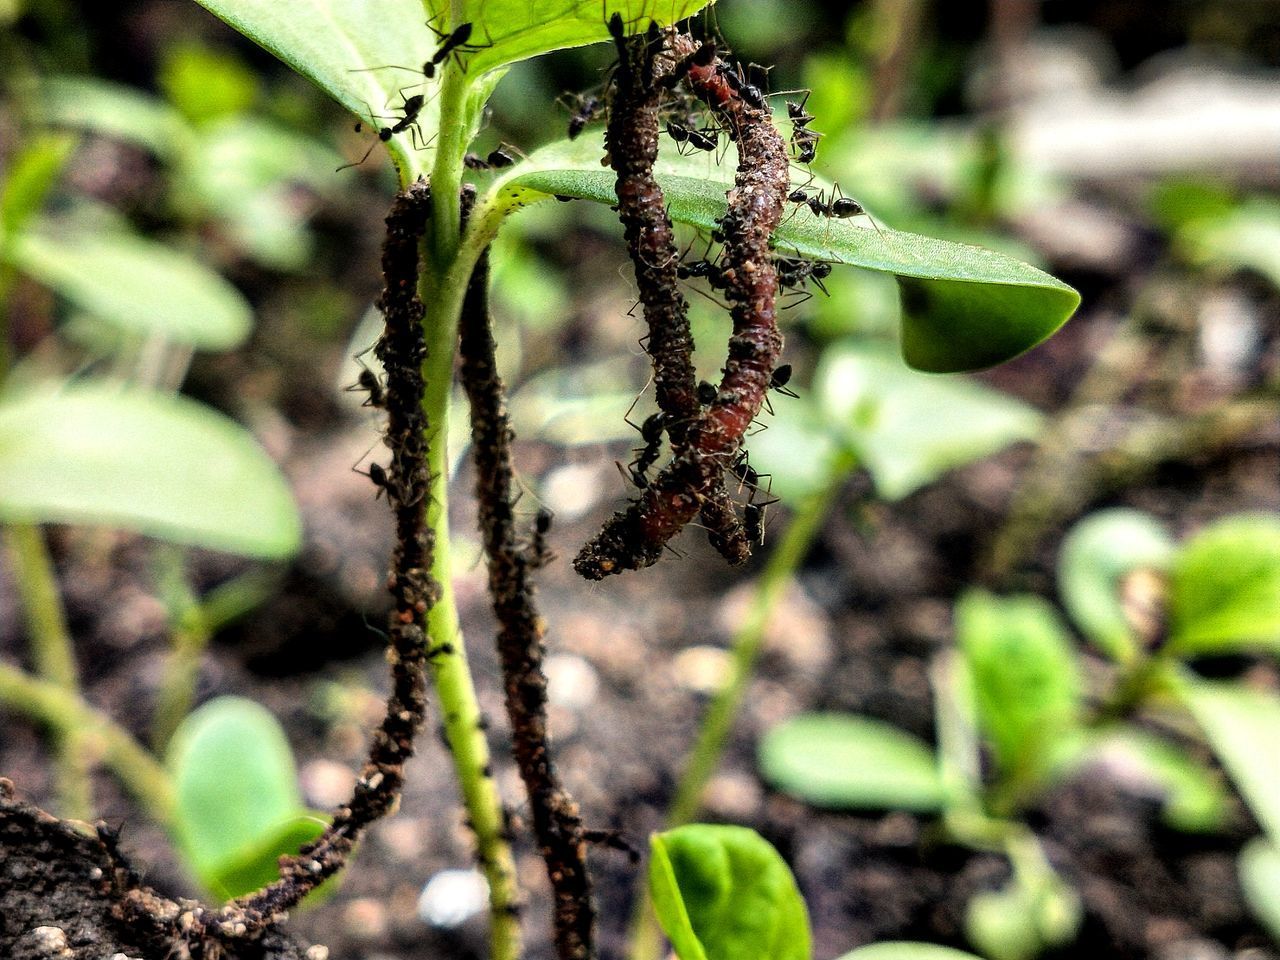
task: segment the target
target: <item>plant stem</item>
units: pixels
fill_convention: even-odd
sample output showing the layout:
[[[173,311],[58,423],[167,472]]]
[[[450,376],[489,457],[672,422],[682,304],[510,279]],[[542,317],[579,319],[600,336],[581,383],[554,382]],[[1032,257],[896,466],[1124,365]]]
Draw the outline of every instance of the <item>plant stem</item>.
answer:
[[[76,734],[85,752],[99,755],[124,786],[147,810],[150,816],[166,828],[172,826],[174,801],[172,782],[166,770],[128,731],[114,722],[109,716],[86,703],[76,694],[50,681],[36,678],[7,663],[0,662],[0,702],[48,726],[62,736]]]
[[[31,643],[31,654],[37,675],[61,690],[70,698],[80,697],[78,674],[71,638],[68,631],[52,562],[39,526],[14,523],[7,528],[6,538],[10,562],[21,599]],[[63,816],[89,821],[94,818],[91,778],[92,760],[81,733],[74,727],[60,727],[55,734],[55,751],[57,770],[57,789]]]
[[[730,676],[708,707],[663,825],[668,830],[691,822],[700,808],[703,791],[719,764],[754,671],[769,618],[812,545],[822,523],[854,464],[852,458],[844,455],[832,464],[826,484],[800,503],[777,549],[770,555],[756,589],[748,615],[733,639]],[[658,960],[661,947],[660,932],[653,918],[647,886],[637,898],[630,925],[630,960]]]
[[[515,960],[520,956],[519,895],[513,855],[504,837],[506,817],[490,769],[490,756],[452,589],[447,486],[448,472],[447,429],[457,331],[466,287],[480,250],[461,243],[461,159],[466,146],[464,113],[467,84],[464,76],[450,67],[442,78],[440,134],[432,178],[433,209],[420,288],[422,302],[427,305],[426,332],[428,355],[423,365],[431,489],[427,520],[435,534],[433,573],[442,593],[428,615],[428,641],[438,652],[430,659],[431,673],[466,812],[476,837],[478,862],[489,884],[491,960]]]

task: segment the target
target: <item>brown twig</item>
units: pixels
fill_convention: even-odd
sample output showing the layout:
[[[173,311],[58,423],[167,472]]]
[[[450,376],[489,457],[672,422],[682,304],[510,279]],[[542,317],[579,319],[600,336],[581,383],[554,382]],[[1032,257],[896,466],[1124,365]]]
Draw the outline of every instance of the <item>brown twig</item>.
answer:
[[[689,435],[702,417],[692,356],[694,344],[677,270],[680,259],[663,192],[652,171],[658,155],[660,106],[666,89],[661,79],[672,69],[669,57],[661,57],[664,35],[651,26],[648,35],[626,37],[620,14],[609,21],[619,59],[611,93],[606,139],[607,155],[617,177],[615,189],[619,217],[635,272],[638,291],[648,330],[648,351],[652,359],[656,402],[663,415],[661,422],[669,438],[674,457],[687,453]],[[715,506],[702,512],[712,544],[732,562],[742,562],[750,552],[745,533],[723,490],[723,480],[706,497]]]
[[[556,950],[561,960],[587,960],[593,955],[595,912],[586,861],[586,840],[577,804],[559,780],[548,746],[546,678],[542,668],[545,624],[537,609],[532,574],[545,561],[545,547],[538,546],[546,532],[547,515],[541,515],[528,548],[522,547],[517,536],[513,512],[512,430],[506,411],[505,387],[497,371],[488,306],[488,251],[474,269],[465,297],[460,324],[461,378],[470,403],[472,443],[480,527],[488,562],[490,594],[498,625],[497,646],[502,668],[506,707],[512,731],[513,752],[528,795],[534,830],[553,891]]]
[[[426,704],[426,659],[425,615],[438,597],[439,588],[430,575],[433,535],[425,520],[429,485],[421,367],[426,351],[422,322],[425,309],[417,294],[420,244],[430,207],[430,189],[420,181],[396,198],[386,219],[387,232],[381,257],[385,286],[379,302],[387,327],[376,348],[387,378],[384,401],[388,422],[385,440],[393,455],[383,483],[396,519],[396,544],[387,586],[395,601],[390,619],[388,657],[391,664],[392,686],[383,720],[372,739],[369,755],[349,802],[338,808],[324,833],[294,856],[280,858],[280,879],[256,893],[196,918],[185,940],[232,939],[254,936],[341,868],[362,831],[392,808],[403,785],[404,764],[414,752],[414,739],[423,722]]]
[[[669,40],[690,90],[716,112],[737,144],[739,165],[721,228],[725,237],[722,274],[734,324],[724,375],[713,403],[688,429],[688,442],[629,509],[614,516],[574,560],[575,569],[589,580],[630,569],[638,569],[655,563],[668,541],[702,509],[706,518],[725,511],[715,495],[747,429],[762,407],[783,342],[776,325],[777,278],[768,246],[770,236],[781,220],[789,175],[785,144],[766,110],[747,102],[725,76],[730,68],[718,57],[698,55],[707,48],[686,35],[676,35]]]

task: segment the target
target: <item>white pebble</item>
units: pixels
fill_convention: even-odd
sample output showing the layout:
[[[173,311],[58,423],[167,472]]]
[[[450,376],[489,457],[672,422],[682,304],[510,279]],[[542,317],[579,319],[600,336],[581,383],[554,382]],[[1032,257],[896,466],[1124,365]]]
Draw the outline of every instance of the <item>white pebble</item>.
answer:
[[[470,869],[453,869],[439,872],[428,881],[418,899],[417,914],[425,922],[438,928],[455,928],[488,907],[488,883],[478,871]]]

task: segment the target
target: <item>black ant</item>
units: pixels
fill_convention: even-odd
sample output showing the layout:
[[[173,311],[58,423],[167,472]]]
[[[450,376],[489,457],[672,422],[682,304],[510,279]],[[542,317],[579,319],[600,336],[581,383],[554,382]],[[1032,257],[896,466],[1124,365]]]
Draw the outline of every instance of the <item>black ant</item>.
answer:
[[[761,474],[749,465],[749,451],[741,450],[730,466],[730,470],[739,481],[741,486],[745,486],[751,489],[750,499],[754,501],[755,493],[759,490],[762,480],[771,480],[772,474]]]
[[[402,94],[403,103],[402,108],[404,115],[391,127],[383,127],[378,130],[378,140],[372,144],[360,160],[340,166],[335,172],[363,164],[371,154],[377,142],[386,143],[395,135],[407,130],[411,131],[411,140],[415,149],[424,149],[429,144],[423,140],[418,118],[427,101],[421,93],[404,99]],[[353,128],[359,133],[362,125],[358,121]],[[390,119],[381,117],[373,117],[377,119]]]
[[[378,490],[375,499],[379,499],[384,491],[391,497],[391,480],[383,466],[376,462],[371,462],[367,471],[354,470],[360,475],[368,477]]]
[[[532,533],[526,553],[529,562],[535,567],[542,567],[546,565],[553,559],[554,555],[547,545],[547,536],[550,530],[553,519],[553,513],[545,507],[539,509],[536,515]]]
[[[462,55],[476,52],[492,46],[492,43],[475,44],[469,43],[473,30],[473,22],[462,23],[450,33],[446,34],[433,26],[430,20],[427,25],[441,42],[440,46],[423,68],[424,75],[430,79],[434,76],[435,68],[446,60],[452,54],[460,70],[466,71],[461,59]]]
[[[476,154],[468,153],[464,155],[464,166],[473,170],[489,170],[506,168],[512,166],[516,160],[508,153],[504,151],[500,145],[483,158]]]
[[[684,153],[680,148],[686,143],[696,149],[710,152],[716,150],[720,144],[715,129],[691,129],[678,122],[668,121],[666,125],[668,133],[676,143],[678,152]]]
[[[830,274],[832,269],[831,264],[825,261],[812,261],[804,259],[778,257],[775,262],[779,285],[786,289],[802,290],[807,280],[812,280],[815,286],[825,295],[830,295],[823,282]]]
[[[793,371],[792,365],[788,363],[776,367],[771,375],[770,388],[787,397],[798,399],[799,395],[787,386],[792,377]]]
[[[745,81],[740,74],[741,69],[740,65],[736,70],[726,67],[721,67],[720,74],[733,92],[737,94],[740,98],[751,106],[761,110],[766,109],[766,103],[759,87]]]
[[[662,437],[665,427],[665,414],[659,411],[646,418],[638,428],[645,446],[634,451],[638,455],[628,466],[628,472],[633,483],[640,489],[645,489],[648,485],[647,473],[660,456]],[[627,420],[634,428],[636,425]]]
[[[715,289],[725,289],[728,285],[724,270],[715,262],[708,259],[702,259],[688,262],[681,262],[677,267],[677,278],[682,279],[705,278],[710,286]]]
[[[567,104],[572,114],[569,121],[567,135],[570,140],[576,139],[588,124],[592,122],[604,107],[604,99],[598,96],[577,94],[573,96],[572,101]]]
[[[698,383],[697,388],[697,397],[698,401],[701,406],[709,406],[713,404],[718,396],[718,388],[713,384],[704,380]]]
[[[345,388],[348,391],[364,390],[369,395],[361,405],[367,407],[384,408],[386,399],[385,390],[377,375],[371,369],[363,368],[358,377],[356,383]]]

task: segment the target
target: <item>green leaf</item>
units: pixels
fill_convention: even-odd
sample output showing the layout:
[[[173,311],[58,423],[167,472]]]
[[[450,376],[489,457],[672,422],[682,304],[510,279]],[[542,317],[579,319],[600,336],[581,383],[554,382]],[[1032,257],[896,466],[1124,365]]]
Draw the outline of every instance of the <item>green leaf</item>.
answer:
[[[81,129],[143,148],[164,159],[171,159],[183,153],[191,146],[193,133],[181,115],[162,100],[137,89],[89,77],[62,76],[45,79],[40,90],[45,119],[51,124]]]
[[[267,710],[252,701],[237,697],[220,697],[193,711],[179,726],[166,753],[165,763],[173,775],[176,796],[174,839],[185,860],[205,887],[223,897],[239,896],[278,876],[275,859],[282,853],[294,853],[324,827],[301,803],[292,753],[281,726]]]
[[[956,608],[956,631],[958,643],[972,682],[979,726],[993,745],[996,761],[1007,777],[1034,782],[1044,777],[1059,763],[1077,731],[1084,684],[1077,659],[1067,635],[1050,605],[1035,596],[999,598],[982,591],[970,591],[962,597]]]
[[[815,398],[841,437],[873,475],[880,498],[897,500],[938,479],[945,471],[973,462],[1018,441],[1032,439],[1041,427],[1043,416],[1024,403],[970,380],[931,376],[910,370],[886,347],[856,341],[825,350],[815,381]]]
[[[714,0],[589,0],[463,0],[456,24],[472,22],[474,26],[470,43],[486,45],[467,58],[467,73],[474,75],[505,65],[560,49],[585,45],[610,39],[606,23],[613,12],[619,12],[633,33],[643,32],[651,19],[667,26],[695,13]],[[450,6],[449,0],[429,0],[436,13],[446,12]]]
[[[45,134],[33,138],[14,156],[0,191],[0,244],[21,233],[33,215],[40,209],[49,191],[60,174],[75,145],[75,137],[58,134]]]
[[[243,343],[252,328],[252,311],[235,286],[192,258],[172,248],[122,233],[101,233],[80,226],[63,230],[23,234],[8,252],[15,267],[60,294],[82,310],[131,332],[187,344],[199,349],[226,350]]]
[[[301,525],[292,496],[279,471],[244,428],[207,407],[182,398],[101,384],[80,384],[64,390],[5,398],[0,404],[0,518],[11,521],[86,523],[128,529],[182,543],[273,559],[290,557],[300,545]]]
[[[1170,650],[1180,654],[1214,653],[1256,647],[1280,652],[1280,514],[1246,514],[1226,518],[1200,532],[1185,545],[1173,563],[1170,587]]]
[[[805,714],[790,719],[768,730],[759,747],[759,761],[764,778],[779,788],[810,803],[824,807],[862,809],[897,809],[931,813],[944,808],[946,795],[933,751],[922,741],[884,722],[846,714]]]
[[[1015,876],[1015,880],[1001,890],[980,892],[973,897],[966,909],[965,928],[970,941],[988,960],[1031,960],[1049,948],[1062,946],[1074,939],[1082,919],[1082,907],[1078,894],[1061,878],[1049,871],[1030,878]]]
[[[439,44],[427,27],[422,0],[289,0],[198,0],[201,5],[306,77],[352,113],[372,122],[372,115],[398,116],[399,90],[422,81],[421,66]],[[392,137],[387,146],[401,171],[424,172],[428,160],[415,154],[408,132]],[[424,134],[428,139],[438,124],[437,81],[408,92],[420,92],[432,100],[419,117]],[[366,69],[394,64],[408,70]],[[390,121],[378,120],[376,126],[390,126]]]
[[[649,885],[659,922],[681,960],[810,960],[810,935],[807,911],[790,870],[776,850],[754,831],[744,827],[695,824],[652,835]]]
[[[980,248],[872,226],[868,219],[834,220],[814,216],[807,207],[795,205],[773,237],[779,249],[890,274],[899,278],[903,305],[903,351],[910,365],[931,372],[958,372],[992,366],[1028,350],[1055,332],[1073,314],[1081,299],[1075,290],[1040,270],[1005,255]],[[577,197],[611,205],[616,203],[613,172],[600,168],[600,142],[582,137],[546,146],[496,180],[485,205],[504,214],[557,195]],[[668,149],[655,168],[674,219],[709,232],[726,209],[725,193],[734,178],[732,165],[716,165],[711,157],[682,157]]]
[[[1101,650],[1114,660],[1125,661],[1137,654],[1137,641],[1125,615],[1120,593],[1121,579],[1138,569],[1166,570],[1174,551],[1172,539],[1161,523],[1149,515],[1135,510],[1118,508],[1096,512],[1075,525],[1064,540],[1058,562],[1058,585],[1064,607],[1080,629]]]
[[[1184,227],[1179,238],[1184,252],[1197,263],[1227,269],[1250,269],[1264,276],[1275,286],[1280,286],[1280,203],[1269,198],[1250,200],[1237,209],[1212,218],[1204,217]]]
[[[907,941],[890,941],[873,944],[858,948],[842,956],[837,960],[981,960],[975,955],[951,948],[933,944]]]
[[[1184,749],[1136,728],[1126,726],[1101,738],[1091,749],[1104,758],[1117,756],[1121,764],[1137,767],[1143,776],[1150,779],[1163,795],[1162,817],[1171,827],[1188,832],[1213,832],[1221,829],[1227,820],[1229,799],[1222,777]]]
[[[1237,865],[1240,882],[1244,898],[1251,910],[1269,932],[1276,943],[1280,945],[1280,850],[1273,843],[1262,837],[1256,837],[1241,850]]]
[[[1254,689],[1231,683],[1214,683],[1194,681],[1181,685],[1180,694],[1203,731],[1210,745],[1255,817],[1274,842],[1280,842],[1280,696],[1271,691]]]
[[[167,49],[159,72],[158,83],[170,101],[190,121],[197,123],[247,112],[256,98],[258,85],[255,74],[237,58],[224,51],[215,49],[194,41],[180,41]]]

